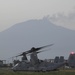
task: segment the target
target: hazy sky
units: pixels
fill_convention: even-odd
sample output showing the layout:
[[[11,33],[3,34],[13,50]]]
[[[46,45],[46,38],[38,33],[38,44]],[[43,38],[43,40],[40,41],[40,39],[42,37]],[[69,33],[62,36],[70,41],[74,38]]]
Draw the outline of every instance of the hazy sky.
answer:
[[[31,19],[40,19],[44,17],[45,16],[49,15],[51,20],[55,23],[62,26],[72,29],[75,29],[75,24],[74,26],[75,22],[75,0],[0,0],[0,31],[2,31],[7,28],[17,23],[25,21]]]

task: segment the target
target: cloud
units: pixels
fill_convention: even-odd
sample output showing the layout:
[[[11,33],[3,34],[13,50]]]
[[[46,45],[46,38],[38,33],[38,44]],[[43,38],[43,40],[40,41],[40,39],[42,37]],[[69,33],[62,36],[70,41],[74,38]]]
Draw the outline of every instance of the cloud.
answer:
[[[75,30],[75,8],[74,11],[71,12],[67,15],[63,13],[54,14],[54,15],[50,17],[50,21],[51,21],[55,24],[61,26],[74,30]]]

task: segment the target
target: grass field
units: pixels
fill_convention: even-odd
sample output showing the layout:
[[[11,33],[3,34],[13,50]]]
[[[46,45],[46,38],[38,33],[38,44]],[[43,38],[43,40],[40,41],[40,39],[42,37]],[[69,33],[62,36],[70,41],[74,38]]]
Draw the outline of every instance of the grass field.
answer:
[[[13,72],[12,70],[6,69],[0,69],[0,75],[75,75],[75,70],[61,70],[57,71],[45,72]]]

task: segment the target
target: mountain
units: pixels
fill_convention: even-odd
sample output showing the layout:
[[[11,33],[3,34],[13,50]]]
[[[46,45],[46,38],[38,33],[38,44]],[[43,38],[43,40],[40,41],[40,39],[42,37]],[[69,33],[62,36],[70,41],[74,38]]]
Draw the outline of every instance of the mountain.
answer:
[[[13,56],[17,54],[25,51],[30,49],[32,47],[38,47],[50,44],[54,43],[52,44],[54,44],[52,47],[46,48],[51,50],[49,51],[47,51],[39,54],[39,58],[41,59],[42,57],[43,59],[50,58],[54,58],[56,56],[65,56],[66,59],[68,57],[70,52],[73,51],[75,51],[75,32],[74,30],[70,30],[63,27],[57,26],[49,21],[49,19],[45,18],[42,19],[38,20],[31,20],[24,22],[16,24],[6,30],[2,32],[0,32],[0,59],[6,59]]]

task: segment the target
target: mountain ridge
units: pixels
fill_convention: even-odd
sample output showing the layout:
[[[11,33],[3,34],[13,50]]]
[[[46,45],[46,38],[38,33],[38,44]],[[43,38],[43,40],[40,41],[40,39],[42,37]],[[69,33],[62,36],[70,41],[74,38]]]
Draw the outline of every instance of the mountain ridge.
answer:
[[[40,57],[43,58],[54,58],[52,57],[63,55],[61,56],[65,55],[63,56],[68,57],[68,55],[71,51],[71,50],[75,51],[74,48],[75,50],[75,45],[74,47],[75,41],[74,42],[75,34],[74,36],[75,32],[74,30],[70,30],[63,27],[57,26],[49,21],[49,19],[45,18],[44,19],[38,20],[31,20],[24,22],[16,24],[13,26],[9,28],[2,32],[0,32],[0,51],[1,49],[0,56],[2,58],[6,58],[16,55],[16,54],[27,50],[34,46],[35,47],[37,47],[47,45],[53,43],[55,44],[53,45],[55,46],[51,47],[51,50],[46,52],[40,53],[39,55],[39,59]]]

